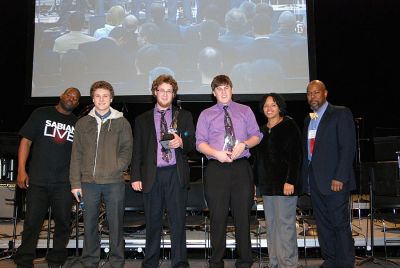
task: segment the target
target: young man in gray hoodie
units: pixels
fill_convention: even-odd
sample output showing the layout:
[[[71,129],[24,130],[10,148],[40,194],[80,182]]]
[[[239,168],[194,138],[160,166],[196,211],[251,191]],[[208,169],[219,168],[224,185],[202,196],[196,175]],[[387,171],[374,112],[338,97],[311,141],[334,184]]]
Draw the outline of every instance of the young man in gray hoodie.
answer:
[[[105,81],[97,81],[91,85],[90,94],[95,105],[88,115],[78,120],[75,129],[75,135],[72,150],[70,169],[70,179],[72,192],[78,202],[85,201],[84,217],[84,242],[82,256],[83,267],[98,267],[100,259],[100,239],[98,231],[98,222],[101,199],[105,204],[109,230],[110,248],[109,260],[112,267],[119,268],[124,268],[124,243],[122,227],[124,210],[125,188],[123,172],[128,169],[131,160],[133,143],[132,132],[130,124],[123,114],[110,106],[114,95],[113,85]]]

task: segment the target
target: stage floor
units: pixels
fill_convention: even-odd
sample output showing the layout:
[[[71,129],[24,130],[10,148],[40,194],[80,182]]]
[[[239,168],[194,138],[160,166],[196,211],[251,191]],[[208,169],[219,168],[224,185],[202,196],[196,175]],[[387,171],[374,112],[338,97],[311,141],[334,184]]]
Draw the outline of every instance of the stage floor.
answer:
[[[371,244],[370,218],[358,218],[354,217],[352,221],[353,236],[356,247],[364,247],[370,250]],[[134,248],[132,249],[144,248],[145,244],[145,228],[139,228],[135,229],[125,228],[125,238],[126,248]],[[208,233],[203,230],[187,229],[187,248],[209,248],[209,244]],[[251,230],[252,244],[253,248],[266,248],[267,245],[265,221],[262,217],[259,221],[259,226],[255,226]],[[298,221],[297,226],[298,239],[297,242],[299,248],[314,248],[319,246],[317,237],[313,233],[303,236],[303,225]],[[0,220],[0,249],[7,249],[12,238],[13,229],[13,225],[11,221]],[[373,227],[374,237],[373,242],[375,246],[384,246],[384,235],[382,222],[378,221],[374,221]],[[75,239],[76,229],[73,228],[70,240],[67,247],[75,249],[78,241],[78,248],[82,248],[83,244],[83,230],[82,223],[79,221],[79,233],[78,240]],[[47,246],[48,225],[46,220],[37,245],[38,248],[46,248]],[[388,246],[400,246],[400,231],[390,231],[386,233],[387,239],[396,240],[391,242]],[[23,220],[18,220],[16,227],[16,247],[20,246],[21,238],[21,234],[23,227]],[[227,230],[227,248],[235,248],[234,231]],[[162,236],[162,245],[166,248],[170,248],[170,238],[167,229]],[[108,236],[106,230],[103,229],[101,242],[102,248],[108,248]],[[391,228],[396,227],[395,224],[387,223],[387,228]],[[50,237],[52,237],[53,225],[50,230]],[[50,247],[53,246],[50,239]]]
[[[191,268],[207,267],[207,257],[209,245],[207,233],[201,230],[187,230],[187,240],[188,254],[190,258],[190,264]],[[319,244],[316,236],[312,235],[302,236],[303,230],[299,222],[298,227],[299,267],[318,267],[322,262],[318,252]],[[140,229],[133,231],[128,229],[125,233],[126,248],[128,257],[125,267],[139,268],[141,263],[140,252],[145,248],[145,229]],[[260,224],[259,228],[251,230],[253,253],[255,260],[253,268],[260,267],[266,267],[268,264],[266,232],[265,223],[264,219],[260,219]],[[384,262],[382,222],[375,221],[374,224],[374,246],[375,252],[379,252],[380,258],[362,264],[360,267],[400,267],[400,255],[392,256],[389,262]],[[352,226],[354,233],[355,246],[362,256],[372,254],[369,250],[371,246],[370,231],[367,232],[367,224],[370,221],[366,218],[354,218]],[[0,247],[4,252],[9,246],[9,244],[12,239],[13,226],[11,222],[7,221],[0,222]],[[235,246],[234,232],[228,230],[227,235],[227,257],[232,257],[225,260],[225,267],[234,267],[234,258],[233,250]],[[47,220],[43,226],[37,246],[38,250],[38,256],[44,256],[47,246]],[[79,233],[78,240],[75,239],[75,230],[74,228],[68,246],[73,255],[77,244],[80,251],[83,245],[82,223],[79,223]],[[170,244],[170,239],[167,231],[162,238],[162,245],[165,249],[165,259],[160,261],[160,268],[170,267],[170,263],[168,259]],[[397,242],[387,245],[398,254],[400,251],[400,234],[395,232],[387,233],[387,238],[399,240]],[[102,250],[102,256],[106,256],[105,252],[108,247],[108,235],[103,231],[101,240]],[[23,221],[17,222],[16,231],[17,236],[15,242],[17,248],[20,244]],[[72,255],[64,267],[83,267]],[[10,267],[15,268],[12,258],[0,261],[0,268]],[[46,268],[48,263],[42,258],[38,258],[35,262],[35,267],[40,268]],[[106,259],[102,259],[103,267],[110,267]],[[307,258],[305,260],[304,249],[304,245],[306,245]],[[51,238],[48,246],[52,247]],[[50,238],[52,235],[52,229],[50,229]],[[228,253],[232,250],[232,256]],[[395,227],[390,225],[387,227]]]
[[[385,262],[383,259],[373,259],[375,260],[368,261],[359,265],[356,265],[356,267],[367,268],[388,267],[388,268],[400,266],[400,259],[391,259]],[[298,267],[319,268],[324,261],[320,259],[308,259],[306,263],[302,258],[299,262]],[[191,268],[207,268],[208,266],[206,260],[190,259],[189,264]],[[70,258],[62,268],[79,268],[84,267],[73,258]],[[126,260],[124,267],[127,268],[140,268],[142,260]],[[15,268],[16,266],[12,260],[0,260],[0,268]],[[264,260],[260,263],[256,261],[252,266],[252,268],[264,268],[268,267],[268,260]],[[235,260],[229,259],[224,259],[225,268],[235,268]],[[47,262],[38,259],[35,263],[35,268],[48,268]],[[158,268],[171,268],[170,261],[166,260],[161,260]],[[102,260],[99,267],[109,268],[111,267],[106,260]]]
[[[353,202],[353,217],[351,226],[357,255],[362,256],[369,256],[373,253],[371,249],[371,242],[374,244],[374,256],[384,258],[384,243],[383,222],[375,220],[373,224],[373,241],[371,241],[371,231],[370,219],[367,215],[369,210],[368,203],[361,203]],[[307,234],[303,237],[303,224],[299,219],[297,225],[299,256],[299,265],[310,267],[317,267],[323,262],[320,258],[318,240],[312,225],[305,224]],[[188,253],[192,267],[207,267],[206,259],[210,254],[210,245],[208,233],[202,228],[188,228],[186,233]],[[253,267],[264,267],[268,264],[266,230],[266,226],[261,204],[255,215],[251,216],[256,219],[258,224],[252,225],[251,234],[254,257],[256,262]],[[145,226],[131,228],[131,226],[124,228],[127,262],[126,267],[140,267],[140,259],[145,249]],[[400,266],[400,227],[390,223],[386,223],[386,228],[397,228],[386,233],[386,238],[392,241],[387,244],[389,256]],[[0,219],[0,251],[3,253],[0,257],[5,256],[4,252],[12,245],[13,223],[10,219]],[[75,255],[76,249],[81,250],[83,246],[83,226],[82,219],[78,218],[78,230],[75,227],[76,220],[74,220],[71,236],[67,246],[70,250],[71,256]],[[52,247],[53,222],[51,222],[49,233],[47,219],[43,225],[37,246],[39,256],[44,256],[47,246]],[[234,255],[235,241],[233,228],[227,228],[227,267],[234,267]],[[169,267],[168,255],[171,243],[167,227],[161,237],[162,253],[164,257],[160,267]],[[102,256],[106,256],[108,248],[108,237],[106,223],[100,223],[99,228],[101,235]],[[23,220],[18,220],[15,229],[16,236],[15,243],[15,249],[21,244],[21,234],[23,227]],[[361,267],[396,267],[391,263],[381,264],[381,260],[377,259],[373,262],[367,262]],[[0,267],[15,267],[11,259],[0,261]],[[39,259],[35,267],[39,267],[44,261]],[[378,262],[379,266],[371,266]],[[78,231],[78,239],[75,238]],[[108,267],[105,259],[105,267]],[[48,234],[50,239],[48,244]]]

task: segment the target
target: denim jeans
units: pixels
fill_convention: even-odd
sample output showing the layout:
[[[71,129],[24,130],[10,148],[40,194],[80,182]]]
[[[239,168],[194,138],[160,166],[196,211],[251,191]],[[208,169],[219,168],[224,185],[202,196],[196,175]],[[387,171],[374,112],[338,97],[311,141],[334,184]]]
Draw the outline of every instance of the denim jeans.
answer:
[[[90,183],[82,183],[82,199],[85,205],[84,214],[84,240],[82,256],[82,260],[84,267],[97,267],[100,260],[100,251],[101,247],[100,243],[101,239],[98,226],[100,207],[102,201],[104,202],[106,209],[106,215],[109,232],[109,249],[110,247],[109,259],[111,267],[115,267],[120,268],[124,267],[125,258],[124,253],[123,222],[125,191],[125,185],[123,181],[119,183],[102,184]]]

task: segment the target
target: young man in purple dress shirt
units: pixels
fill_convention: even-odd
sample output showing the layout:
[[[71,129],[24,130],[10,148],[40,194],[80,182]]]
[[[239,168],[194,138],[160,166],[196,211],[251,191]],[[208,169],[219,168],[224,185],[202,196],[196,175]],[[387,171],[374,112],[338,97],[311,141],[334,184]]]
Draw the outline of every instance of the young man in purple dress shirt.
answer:
[[[254,189],[252,170],[248,160],[250,154],[249,149],[255,146],[260,142],[262,135],[251,108],[245,105],[232,101],[232,83],[229,77],[225,75],[217,75],[211,83],[212,92],[217,101],[215,105],[202,111],[198,119],[196,133],[196,146],[198,151],[206,155],[209,160],[206,170],[205,183],[205,194],[210,213],[212,257],[209,261],[209,268],[224,267],[223,259],[226,246],[226,228],[229,210],[234,217],[237,251],[239,256],[236,262],[236,267],[250,268],[253,262],[251,250],[250,227],[250,214],[253,203]],[[233,133],[233,143],[227,146],[226,129],[226,111],[230,118],[227,120],[232,122]]]

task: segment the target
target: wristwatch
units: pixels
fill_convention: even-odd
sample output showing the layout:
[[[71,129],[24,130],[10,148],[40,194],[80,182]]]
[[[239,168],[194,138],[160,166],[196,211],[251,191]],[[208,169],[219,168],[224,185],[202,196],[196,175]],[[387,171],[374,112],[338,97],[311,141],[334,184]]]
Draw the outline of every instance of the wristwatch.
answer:
[[[243,143],[245,146],[245,150],[248,150],[249,149],[249,145],[248,147],[247,143],[243,142]]]

